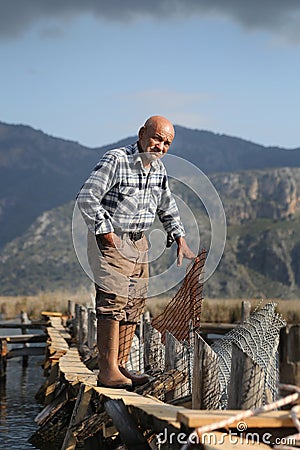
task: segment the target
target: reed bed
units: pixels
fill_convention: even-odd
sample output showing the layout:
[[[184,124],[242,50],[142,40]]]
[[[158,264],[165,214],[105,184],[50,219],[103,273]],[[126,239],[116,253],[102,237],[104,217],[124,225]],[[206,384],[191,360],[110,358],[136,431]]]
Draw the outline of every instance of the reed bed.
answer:
[[[49,310],[56,311],[67,312],[68,300],[69,300],[92,307],[94,300],[94,291],[81,288],[76,293],[67,291],[42,292],[35,296],[10,296],[0,297],[0,316],[1,320],[13,318],[19,316],[21,311],[26,311],[30,319],[39,319],[41,311]],[[229,299],[204,299],[202,307],[201,322],[226,323],[231,323],[240,322],[242,299]],[[255,299],[245,299],[251,301],[251,310],[254,310],[258,305],[273,301],[278,305],[277,310],[288,323],[300,323],[300,299],[289,300],[279,299],[265,299],[261,300]],[[150,312],[151,316],[155,316],[162,312],[166,304],[170,301],[171,297],[165,295],[148,299],[146,309]]]

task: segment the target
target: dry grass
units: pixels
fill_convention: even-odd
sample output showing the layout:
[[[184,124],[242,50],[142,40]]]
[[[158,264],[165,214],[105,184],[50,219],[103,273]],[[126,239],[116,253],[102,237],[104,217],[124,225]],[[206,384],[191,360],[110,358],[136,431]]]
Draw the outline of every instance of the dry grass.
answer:
[[[39,319],[41,311],[45,310],[60,311],[66,314],[67,310],[68,300],[85,305],[93,305],[94,299],[94,293],[83,288],[74,293],[66,291],[43,292],[36,296],[0,297],[0,312],[3,318],[13,318],[19,315],[21,311],[26,311],[30,319]],[[240,322],[241,313],[241,299],[203,299],[201,322],[228,323]],[[300,323],[300,300],[264,300],[262,304],[273,301],[278,304],[277,310],[288,323]],[[161,296],[148,299],[146,309],[149,310],[151,315],[155,316],[162,312],[165,306],[171,299],[171,297]],[[259,305],[261,301],[254,299],[248,299],[251,303],[251,310],[253,310]]]
[[[2,313],[2,317],[8,319],[16,317],[23,311],[27,312],[30,319],[37,319],[41,318],[40,313],[42,311],[59,311],[65,313],[67,312],[68,300],[71,300],[77,303],[85,305],[93,305],[93,293],[84,289],[80,289],[75,293],[71,293],[67,291],[42,292],[38,295],[32,296],[0,297],[0,313]]]
[[[239,322],[241,317],[241,309],[242,299],[204,299],[202,307],[201,322],[224,323],[230,323]],[[277,303],[277,312],[279,312],[288,323],[300,323],[300,299],[291,300],[271,299],[261,301],[256,299],[248,299],[251,304],[251,312],[260,304],[263,305],[271,301]],[[154,297],[156,298],[149,299],[147,303],[147,308],[152,316],[156,316],[163,311],[163,309],[170,299],[165,297]]]

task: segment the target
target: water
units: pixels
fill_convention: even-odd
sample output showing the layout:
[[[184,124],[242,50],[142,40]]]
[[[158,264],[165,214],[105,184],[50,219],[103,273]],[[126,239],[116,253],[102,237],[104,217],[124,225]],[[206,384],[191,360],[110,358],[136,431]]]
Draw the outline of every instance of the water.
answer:
[[[41,409],[41,405],[37,404],[34,397],[39,388],[45,380],[41,366],[44,357],[29,357],[29,363],[27,368],[22,368],[22,358],[15,358],[8,360],[6,382],[0,382],[0,450],[8,450],[12,449],[19,450],[26,450],[36,448],[27,441],[37,428],[34,420]],[[17,334],[15,330],[0,330],[0,334],[5,335]]]

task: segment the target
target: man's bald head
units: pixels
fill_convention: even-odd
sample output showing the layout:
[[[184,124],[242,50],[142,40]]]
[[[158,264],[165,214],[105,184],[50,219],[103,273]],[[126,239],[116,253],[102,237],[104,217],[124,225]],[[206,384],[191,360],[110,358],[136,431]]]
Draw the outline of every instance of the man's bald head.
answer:
[[[172,139],[174,138],[175,132],[174,128],[171,122],[166,118],[162,116],[156,115],[152,116],[145,121],[144,127],[147,129],[154,129],[161,128],[167,131],[173,136]]]
[[[174,138],[175,133],[174,128],[172,124],[169,120],[162,116],[151,116],[147,120],[143,126],[139,131],[139,145],[140,151],[151,156],[151,159],[155,159],[160,157],[168,151],[172,142]]]

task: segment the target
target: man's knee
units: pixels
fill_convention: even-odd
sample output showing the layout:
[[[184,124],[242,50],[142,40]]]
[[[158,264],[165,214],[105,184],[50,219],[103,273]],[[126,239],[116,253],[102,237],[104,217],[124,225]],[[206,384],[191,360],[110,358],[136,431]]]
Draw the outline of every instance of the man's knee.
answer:
[[[117,320],[125,320],[126,316],[124,309],[127,303],[127,298],[123,297],[111,292],[107,292],[102,290],[98,287],[96,290],[96,297],[95,302],[96,314],[97,318],[109,318]]]

